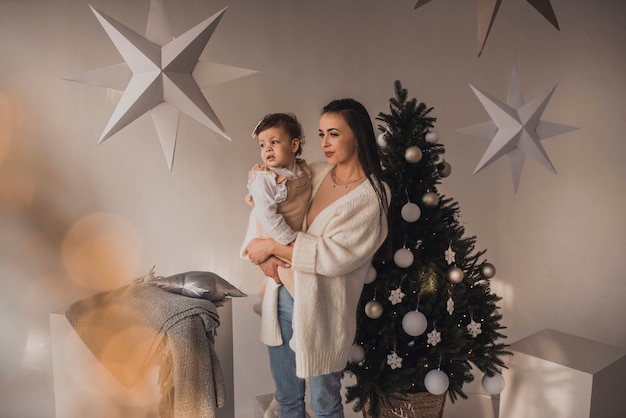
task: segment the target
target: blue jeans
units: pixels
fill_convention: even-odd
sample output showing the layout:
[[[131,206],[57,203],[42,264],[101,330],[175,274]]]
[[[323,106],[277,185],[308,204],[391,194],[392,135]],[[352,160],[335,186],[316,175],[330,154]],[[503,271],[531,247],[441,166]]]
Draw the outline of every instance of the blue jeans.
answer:
[[[283,342],[282,346],[269,347],[270,366],[276,389],[275,398],[279,405],[279,418],[305,418],[305,380],[296,376],[296,365],[295,354],[288,345],[293,333],[292,327],[293,299],[285,287],[281,286],[278,299],[278,318]],[[309,378],[311,397],[311,408],[318,418],[326,417],[333,418],[344,418],[342,401],[340,392],[342,373],[336,372],[330,374]]]

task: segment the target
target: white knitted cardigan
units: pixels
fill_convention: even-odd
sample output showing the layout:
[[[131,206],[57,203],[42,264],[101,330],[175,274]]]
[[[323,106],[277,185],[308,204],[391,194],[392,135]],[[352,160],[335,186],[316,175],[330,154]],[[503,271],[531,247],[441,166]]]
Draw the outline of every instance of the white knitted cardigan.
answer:
[[[351,191],[331,204],[319,213],[311,224],[298,233],[293,250],[292,264],[295,280],[295,298],[293,320],[297,375],[302,378],[326,374],[342,370],[347,363],[348,354],[356,332],[356,310],[366,274],[375,253],[387,236],[387,221],[381,213],[378,197],[369,181],[365,181]],[[261,340],[268,345],[281,345],[281,341],[276,318],[276,303],[272,302],[276,296],[277,288],[268,286],[265,296],[261,336]],[[323,163],[314,163],[310,166],[312,174],[313,196],[317,192],[324,178],[333,166]]]

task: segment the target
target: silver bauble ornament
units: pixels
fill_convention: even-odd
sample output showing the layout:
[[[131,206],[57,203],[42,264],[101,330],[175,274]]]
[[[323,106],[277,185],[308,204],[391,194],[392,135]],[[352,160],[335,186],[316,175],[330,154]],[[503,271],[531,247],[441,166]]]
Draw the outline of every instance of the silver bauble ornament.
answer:
[[[403,219],[407,222],[414,222],[419,219],[421,215],[421,210],[417,204],[409,202],[403,206],[401,210],[401,215]]]
[[[364,282],[365,284],[369,284],[373,282],[377,277],[377,271],[374,267],[370,265],[366,274],[366,277]]]
[[[433,144],[437,143],[439,139],[438,133],[434,131],[429,131],[431,132],[426,133],[425,138],[426,141]]]
[[[383,308],[380,302],[376,301],[377,300],[372,300],[367,303],[365,307],[365,312],[368,317],[372,319],[376,319],[380,317],[381,316],[383,312]]]
[[[445,372],[438,370],[432,370],[427,373],[424,380],[424,384],[429,393],[436,395],[440,395],[446,392],[449,386],[449,379]]]
[[[383,132],[377,136],[377,141],[376,141],[379,146],[379,147],[383,148],[387,146],[386,137],[386,132]]]
[[[453,284],[457,284],[461,283],[464,277],[464,273],[463,272],[460,268],[455,266],[450,269],[447,274],[447,278],[449,282]]]
[[[397,266],[401,268],[406,268],[412,265],[414,261],[414,257],[412,252],[406,248],[399,248],[394,254],[394,261]]]
[[[405,332],[409,335],[414,337],[423,334],[427,327],[427,320],[425,316],[421,312],[417,311],[410,311],[403,316],[402,323],[402,327]]]
[[[449,176],[451,173],[452,169],[451,165],[448,162],[444,161],[441,163],[437,164],[437,168],[440,176],[444,178]]]
[[[405,154],[405,158],[407,162],[411,163],[415,163],[419,162],[422,158],[422,152],[420,148],[416,146],[411,146],[406,149]]]
[[[363,360],[365,356],[365,352],[362,346],[357,344],[354,344],[350,349],[348,356],[348,361],[351,363],[359,363]]]
[[[482,379],[482,385],[485,390],[490,394],[495,395],[500,394],[504,389],[505,385],[505,381],[503,377],[500,373],[497,373],[493,376],[484,375]]]
[[[427,206],[432,207],[436,206],[439,202],[439,198],[435,192],[426,192],[422,197],[422,203]]]
[[[481,270],[481,275],[486,278],[489,279],[495,276],[496,272],[494,264],[488,263],[487,262],[482,265]]]

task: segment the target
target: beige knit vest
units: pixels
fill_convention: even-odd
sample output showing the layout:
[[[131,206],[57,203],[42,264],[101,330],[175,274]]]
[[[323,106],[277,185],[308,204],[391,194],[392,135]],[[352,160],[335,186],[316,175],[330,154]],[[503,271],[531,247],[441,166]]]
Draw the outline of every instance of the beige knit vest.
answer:
[[[278,206],[278,211],[284,218],[287,224],[295,231],[300,231],[302,227],[305,215],[312,192],[311,179],[310,170],[305,160],[297,158],[296,162],[304,174],[294,180],[289,180],[282,176],[278,175],[275,181],[279,184],[285,184],[287,191],[287,196],[285,201]],[[259,237],[266,238],[270,237],[263,231],[263,229],[257,221],[257,229],[259,232]],[[252,170],[269,170],[269,168],[260,166],[255,166]],[[254,204],[248,194],[246,200],[252,205]]]

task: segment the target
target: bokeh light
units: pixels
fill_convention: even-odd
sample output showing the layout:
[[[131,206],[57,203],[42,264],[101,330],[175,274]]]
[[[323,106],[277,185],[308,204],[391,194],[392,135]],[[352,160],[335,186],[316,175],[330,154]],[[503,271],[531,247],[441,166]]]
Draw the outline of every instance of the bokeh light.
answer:
[[[70,279],[82,287],[95,291],[111,290],[129,283],[140,266],[142,249],[140,235],[134,225],[122,216],[110,213],[94,213],[79,219],[69,228],[61,246],[61,256],[63,264]]]
[[[31,169],[32,161],[26,151],[27,146],[25,138],[17,139],[20,128],[24,126],[22,122],[25,112],[22,108],[19,98],[6,94],[0,94],[0,205],[5,208],[23,207],[32,202],[35,191],[35,184]]]

